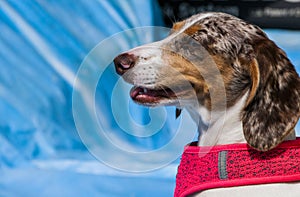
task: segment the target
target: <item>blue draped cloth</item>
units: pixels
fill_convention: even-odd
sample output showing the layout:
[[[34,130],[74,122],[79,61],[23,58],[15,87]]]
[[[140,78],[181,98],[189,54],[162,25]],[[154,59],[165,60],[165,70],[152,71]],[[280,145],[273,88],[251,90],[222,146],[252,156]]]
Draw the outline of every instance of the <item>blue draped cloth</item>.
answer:
[[[114,35],[127,29],[146,26],[163,26],[162,15],[157,2],[153,0],[144,1],[136,0],[89,0],[33,1],[29,0],[23,1],[8,0],[0,2],[0,177],[0,196],[172,196],[175,183],[175,177],[177,161],[157,171],[140,174],[134,174],[118,171],[102,164],[91,155],[82,141],[77,131],[72,112],[72,96],[76,74],[85,58],[94,47],[102,41]],[[98,117],[106,124],[110,134],[123,142],[127,142],[135,148],[142,148],[147,151],[159,148],[167,143],[174,134],[174,129],[179,124],[175,117],[175,108],[166,108],[167,119],[165,123],[158,134],[148,137],[136,137],[122,132],[115,120],[111,106],[112,89],[119,78],[110,64],[100,80],[95,97]],[[283,30],[267,30],[269,36],[285,50],[299,72],[300,68],[300,32]],[[146,126],[151,120],[148,108],[139,106],[129,101],[129,105],[135,121]],[[131,38],[127,37],[124,43],[117,44],[121,51],[133,47]],[[133,45],[144,43],[144,37],[140,36]],[[129,87],[125,87],[123,94],[128,96]],[[184,125],[186,130],[192,129],[191,125]],[[300,128],[298,123],[296,132],[300,134]],[[146,41],[152,41],[158,38],[151,37]]]

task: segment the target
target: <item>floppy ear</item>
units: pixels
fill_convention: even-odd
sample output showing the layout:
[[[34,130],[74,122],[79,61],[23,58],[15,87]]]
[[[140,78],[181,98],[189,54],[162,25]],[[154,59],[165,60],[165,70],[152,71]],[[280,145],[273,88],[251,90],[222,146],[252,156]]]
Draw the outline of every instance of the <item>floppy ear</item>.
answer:
[[[250,74],[251,82],[251,87],[249,93],[248,99],[241,115],[242,117],[244,136],[249,145],[254,148],[261,151],[267,151],[275,147],[284,140],[286,136],[293,132],[300,115],[300,79],[294,67],[289,60],[284,52],[276,46],[274,42],[266,38],[264,38],[252,44],[254,56],[248,64],[248,70]]]

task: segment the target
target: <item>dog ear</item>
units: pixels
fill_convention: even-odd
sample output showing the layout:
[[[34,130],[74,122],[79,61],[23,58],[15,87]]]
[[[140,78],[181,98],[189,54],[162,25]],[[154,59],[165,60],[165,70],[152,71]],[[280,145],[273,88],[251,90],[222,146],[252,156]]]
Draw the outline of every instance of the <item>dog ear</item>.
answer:
[[[252,44],[254,56],[248,63],[248,70],[250,74],[251,82],[251,86],[246,104],[241,114],[245,139],[250,146],[260,151],[267,151],[275,147],[280,143],[292,132],[293,132],[300,115],[300,79],[294,67],[289,60],[284,52],[276,46],[274,42],[266,38],[253,44]]]

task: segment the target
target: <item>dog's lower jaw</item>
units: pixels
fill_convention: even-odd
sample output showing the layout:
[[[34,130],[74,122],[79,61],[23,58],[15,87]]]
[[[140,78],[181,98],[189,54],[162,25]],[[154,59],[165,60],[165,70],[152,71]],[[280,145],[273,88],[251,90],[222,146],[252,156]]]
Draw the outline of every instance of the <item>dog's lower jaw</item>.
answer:
[[[207,109],[203,107],[199,107],[196,111],[194,107],[187,107],[187,109],[193,119],[199,126],[198,130],[199,136],[198,146],[210,146],[226,144],[241,143],[246,143],[243,132],[243,128],[240,113],[244,106],[248,95],[247,93],[233,106],[229,108],[224,111],[216,111],[211,112],[207,110]]]

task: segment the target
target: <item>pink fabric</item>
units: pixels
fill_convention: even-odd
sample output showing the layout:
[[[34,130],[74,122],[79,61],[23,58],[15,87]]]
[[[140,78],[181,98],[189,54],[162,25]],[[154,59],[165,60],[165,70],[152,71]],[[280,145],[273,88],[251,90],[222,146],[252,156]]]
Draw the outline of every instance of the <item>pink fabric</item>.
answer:
[[[174,195],[176,197],[183,197],[198,192],[209,189],[227,187],[274,183],[300,181],[300,140],[298,137],[296,140],[284,142],[276,148],[267,152],[260,152],[251,148],[246,144],[221,145],[212,147],[199,147],[195,145],[186,146],[183,154],[181,160],[176,178],[176,187]]]

